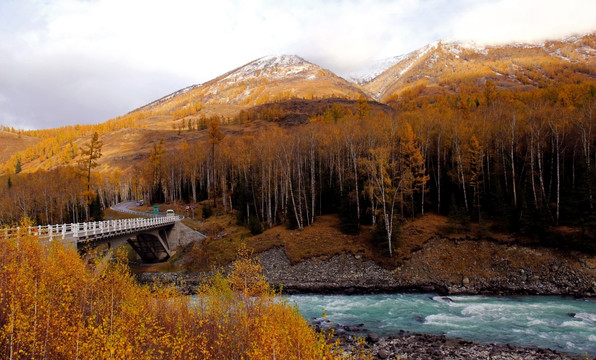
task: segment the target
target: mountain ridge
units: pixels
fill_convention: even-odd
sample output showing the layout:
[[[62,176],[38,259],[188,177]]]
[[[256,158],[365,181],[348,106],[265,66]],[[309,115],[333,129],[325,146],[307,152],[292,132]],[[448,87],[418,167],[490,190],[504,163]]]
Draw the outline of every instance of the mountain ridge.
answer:
[[[184,97],[188,97],[187,101],[182,101],[178,104],[171,106],[173,109],[186,107],[193,102],[199,102],[205,105],[234,105],[242,107],[257,105],[295,97],[311,98],[344,96],[354,98],[367,97],[366,92],[356,84],[350,82],[340,77],[331,71],[323,68],[296,55],[270,55],[256,59],[201,84],[189,86],[148,104],[141,106],[137,110],[146,110],[173,102]]]
[[[475,44],[455,42],[439,42],[427,45],[411,53],[364,85],[369,94],[378,101],[385,102],[396,100],[403,91],[419,85],[427,88],[431,92],[456,92],[459,83],[466,82],[481,85],[487,80],[491,80],[501,89],[541,87],[543,83],[552,81],[571,82],[575,81],[575,75],[593,80],[596,79],[596,32],[580,36],[570,37],[563,41],[547,41],[536,44],[529,44],[516,43],[507,45],[479,46]]]
[[[558,59],[571,64],[585,62],[593,66],[596,53],[596,32],[584,34],[575,35],[556,40],[548,40],[532,43],[513,43],[497,45],[481,45],[473,42],[440,40],[426,45],[408,53],[372,61],[363,67],[353,71],[342,77],[297,55],[270,55],[259,58],[236,68],[202,84],[187,87],[141,107],[135,110],[142,110],[186,93],[196,91],[203,102],[219,102],[255,105],[292,97],[348,96],[353,98],[361,96],[383,102],[419,79],[408,79],[403,77],[416,73],[429,64],[425,63],[427,55],[432,57],[431,61],[466,62],[470,56],[485,57],[484,61],[504,61],[511,57],[511,53],[517,50],[530,52],[543,51],[546,56]],[[320,93],[310,93],[292,84],[284,86],[278,82],[311,81],[323,77],[329,78],[338,88]],[[271,85],[272,82],[278,85],[274,91],[267,92],[257,87],[265,85]],[[579,42],[584,42],[587,37],[591,43],[586,46],[575,46],[575,52],[567,48]],[[494,70],[491,76],[498,78],[501,73]],[[460,71],[451,63],[452,73]],[[434,82],[440,82],[440,73]],[[432,74],[426,74],[428,78],[433,78]],[[566,56],[571,52],[573,57]],[[237,85],[241,90],[233,88]],[[250,84],[257,88],[251,89]],[[491,60],[490,56],[497,57]]]

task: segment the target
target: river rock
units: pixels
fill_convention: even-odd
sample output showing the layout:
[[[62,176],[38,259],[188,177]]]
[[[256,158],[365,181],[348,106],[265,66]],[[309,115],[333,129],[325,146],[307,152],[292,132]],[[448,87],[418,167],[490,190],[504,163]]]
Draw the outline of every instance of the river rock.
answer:
[[[389,356],[389,352],[384,349],[380,349],[377,354],[378,358],[383,359],[387,359]]]
[[[509,344],[504,345],[494,344],[481,344],[464,340],[445,340],[445,336],[412,333],[400,331],[398,336],[383,337],[368,346],[368,350],[373,354],[375,359],[387,359],[406,358],[410,360],[418,360],[485,359],[534,360],[554,359],[565,360],[579,360],[583,357],[565,354],[549,349],[520,347]],[[360,353],[363,349],[354,336],[339,337],[341,348],[348,354]]]
[[[368,334],[366,339],[369,343],[373,343],[373,344],[378,342],[379,341],[379,337],[376,333],[372,333],[372,332]]]

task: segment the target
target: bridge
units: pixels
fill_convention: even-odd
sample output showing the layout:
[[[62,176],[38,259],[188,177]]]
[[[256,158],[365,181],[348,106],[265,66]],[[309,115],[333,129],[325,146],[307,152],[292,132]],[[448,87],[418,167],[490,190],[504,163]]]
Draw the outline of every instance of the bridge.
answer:
[[[27,227],[22,229],[21,227],[0,229],[0,238],[18,237],[26,234],[36,236],[47,241],[61,241],[80,250],[106,243],[108,247],[115,247],[127,241],[144,262],[154,262],[166,260],[172,255],[171,245],[179,245],[183,243],[179,238],[184,230],[175,230],[178,224],[183,227],[186,227],[178,222],[183,218],[178,216],[158,216],[149,218],[137,218],[66,224]],[[187,230],[185,236],[190,235]]]

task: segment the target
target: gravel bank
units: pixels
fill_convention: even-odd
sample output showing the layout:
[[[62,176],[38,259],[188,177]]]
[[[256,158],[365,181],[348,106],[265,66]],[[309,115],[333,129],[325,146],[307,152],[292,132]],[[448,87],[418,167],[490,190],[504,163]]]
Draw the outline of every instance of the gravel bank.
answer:
[[[518,266],[506,258],[496,256],[490,264],[483,264],[491,270],[474,273],[472,269],[463,269],[458,272],[438,266],[429,255],[421,251],[405,261],[401,267],[394,270],[384,269],[372,261],[361,259],[358,255],[346,254],[335,255],[328,260],[310,259],[294,265],[290,264],[283,250],[279,248],[270,250],[259,255],[265,274],[272,285],[283,287],[285,293],[341,293],[346,294],[396,292],[434,292],[440,294],[484,294],[497,295],[520,294],[561,295],[572,295],[580,297],[592,297],[596,295],[596,282],[595,269],[584,265],[588,260],[578,257],[575,261],[541,255],[540,264]],[[533,252],[537,250],[518,247],[517,252]]]
[[[580,297],[596,297],[596,258],[581,254],[570,254],[563,256],[551,249],[536,249],[517,246],[508,246],[468,240],[452,244],[446,239],[440,239],[414,254],[397,269],[386,269],[369,260],[362,259],[359,255],[339,254],[325,260],[315,258],[291,265],[282,248],[274,248],[258,255],[266,277],[272,286],[281,287],[285,293],[335,293],[348,294],[406,292],[431,292],[443,295],[468,294],[499,295],[568,295]],[[214,272],[193,274],[184,272],[169,273],[142,273],[137,276],[141,283],[150,283],[156,281],[175,284],[185,292],[192,293],[195,287]],[[461,258],[483,246],[483,257],[464,262]],[[462,254],[458,259],[458,263],[447,262],[439,257],[444,255],[449,251]]]
[[[470,359],[528,360],[563,359],[575,360],[585,358],[578,355],[571,355],[544,348],[514,346],[510,344],[481,344],[459,339],[449,339],[444,336],[414,333],[403,331],[389,337],[380,337],[373,333],[366,332],[366,328],[343,326],[324,320],[315,320],[311,323],[318,331],[327,331],[332,329],[340,341],[340,347],[346,355],[367,351],[373,355],[374,359],[391,359],[426,360],[435,359],[439,360]],[[365,338],[364,342],[357,341],[358,337]]]

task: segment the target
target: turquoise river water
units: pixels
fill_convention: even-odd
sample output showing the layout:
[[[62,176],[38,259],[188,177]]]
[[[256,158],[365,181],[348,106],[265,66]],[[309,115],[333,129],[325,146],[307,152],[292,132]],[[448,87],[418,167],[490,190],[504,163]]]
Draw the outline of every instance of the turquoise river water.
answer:
[[[571,353],[584,354],[588,353],[591,357],[596,357],[596,300],[588,300],[551,296],[526,296],[504,297],[474,296],[454,296],[444,297],[431,294],[387,294],[383,295],[297,295],[287,296],[291,303],[295,303],[302,314],[308,319],[321,317],[324,312],[329,320],[343,325],[354,326],[362,323],[367,330],[384,336],[398,333],[400,329],[412,332],[435,334],[443,334],[448,337],[465,339],[483,343],[507,343],[524,346],[537,346]]]

